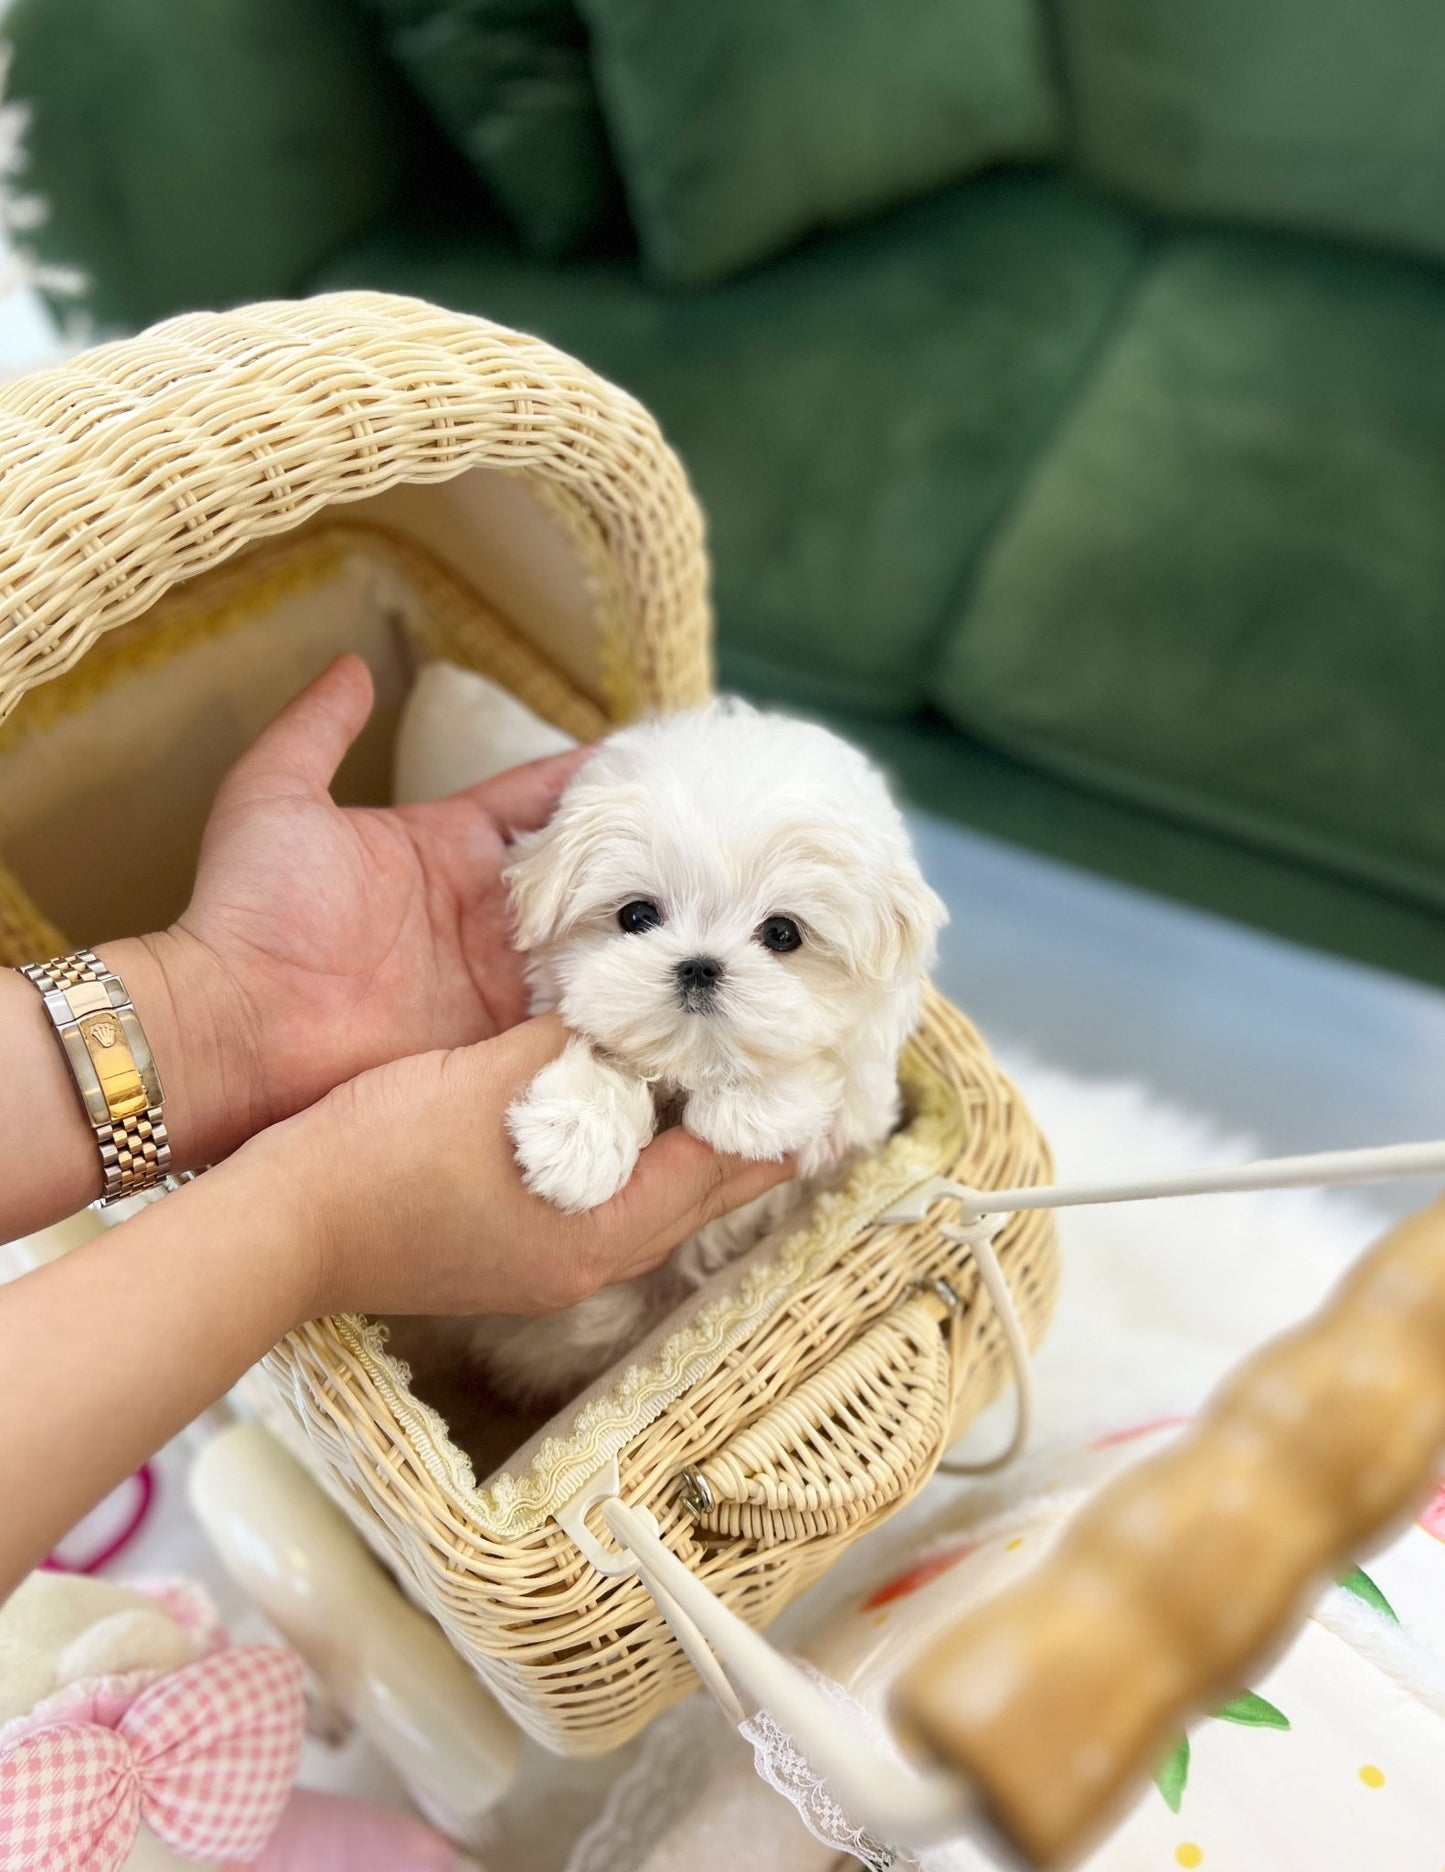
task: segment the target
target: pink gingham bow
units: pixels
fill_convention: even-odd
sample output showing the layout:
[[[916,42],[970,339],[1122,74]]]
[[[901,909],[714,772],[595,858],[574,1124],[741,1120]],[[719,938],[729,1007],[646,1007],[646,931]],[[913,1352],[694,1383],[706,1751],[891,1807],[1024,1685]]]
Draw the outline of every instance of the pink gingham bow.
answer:
[[[259,1855],[280,1818],[298,1768],[304,1729],[303,1673],[298,1656],[279,1647],[252,1645],[224,1648],[159,1678],[129,1697],[99,1693],[74,1706],[56,1708],[0,1747],[0,1872],[117,1872],[129,1854],[142,1820],[162,1842],[184,1857],[247,1863]]]

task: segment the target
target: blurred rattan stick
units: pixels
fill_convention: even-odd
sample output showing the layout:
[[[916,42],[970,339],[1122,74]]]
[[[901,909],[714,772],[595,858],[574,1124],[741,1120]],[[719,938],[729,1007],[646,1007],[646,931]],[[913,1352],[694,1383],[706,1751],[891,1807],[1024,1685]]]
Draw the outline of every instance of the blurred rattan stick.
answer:
[[[1126,1473],[1077,1517],[1053,1554],[1017,1587],[969,1615],[900,1685],[896,1712],[905,1731],[973,1781],[999,1827],[1034,1864],[1053,1864],[1086,1848],[1164,1751],[1183,1719],[1247,1678],[1333,1572],[1377,1540],[1429,1488],[1445,1448],[1445,1203],[1438,1202],[1390,1233],[1348,1274],[1324,1308],[1303,1326],[1269,1343],[1225,1383],[1197,1424],[1166,1451]]]

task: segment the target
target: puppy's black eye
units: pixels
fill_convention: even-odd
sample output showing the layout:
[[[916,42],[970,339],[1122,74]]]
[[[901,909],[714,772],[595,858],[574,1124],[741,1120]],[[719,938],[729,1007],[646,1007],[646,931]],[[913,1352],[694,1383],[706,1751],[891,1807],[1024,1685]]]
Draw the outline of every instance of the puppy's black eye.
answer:
[[[763,922],[756,933],[763,946],[774,953],[787,953],[799,949],[803,940],[801,932],[796,922],[787,916],[772,915]]]
[[[651,900],[632,900],[619,909],[617,920],[620,927],[625,933],[640,934],[660,926],[664,920],[659,907]]]

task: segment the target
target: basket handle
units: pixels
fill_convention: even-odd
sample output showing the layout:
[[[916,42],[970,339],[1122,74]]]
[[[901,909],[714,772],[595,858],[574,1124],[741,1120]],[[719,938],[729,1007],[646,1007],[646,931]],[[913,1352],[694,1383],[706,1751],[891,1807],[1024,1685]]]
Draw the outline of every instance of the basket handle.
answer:
[[[948,1276],[914,1287],[824,1365],[714,1451],[679,1473],[679,1498],[704,1536],[745,1539],[762,1546],[839,1531],[876,1517],[912,1492],[935,1466],[954,1475],[993,1473],[1015,1459],[1026,1441],[1031,1415],[1030,1349],[1018,1306],[994,1244],[1006,1217],[992,1214],[960,1227],[940,1223],[939,1234],[966,1250],[978,1273],[978,1285],[965,1311]],[[960,1334],[976,1338],[990,1318],[996,1320],[1013,1377],[1016,1406],[1013,1433],[998,1453],[980,1461],[939,1461],[950,1438],[954,1370]]]
[[[750,1711],[766,1709],[780,1722],[817,1772],[832,1787],[848,1789],[849,1803],[878,1838],[928,1843],[953,1836],[974,1817],[973,1789],[950,1770],[920,1769],[887,1760],[826,1701],[805,1673],[728,1607],[664,1542],[656,1517],[648,1509],[629,1505],[621,1496],[617,1458],[613,1457],[558,1511],[557,1520],[594,1567],[606,1577],[638,1576],[704,1683],[732,1722],[741,1725]],[[595,1506],[616,1546],[604,1547],[586,1521]]]
[[[1191,1432],[1111,1485],[1077,1518],[1052,1556],[1019,1585],[969,1616],[902,1682],[895,1704],[903,1726],[978,1787],[995,1821],[1033,1863],[1048,1864],[1085,1845],[1194,1709],[1232,1689],[1334,1568],[1383,1531],[1426,1490],[1445,1448],[1445,1202],[1438,1202],[1388,1235],[1343,1281],[1325,1308],[1304,1326],[1272,1342],[1235,1373]]]
[[[765,1546],[840,1531],[883,1511],[920,1480],[947,1440],[951,1403],[950,1323],[957,1300],[940,1285],[910,1294],[873,1322],[822,1367],[679,1477],[679,1497],[704,1536],[747,1540]]]
[[[77,662],[100,634],[142,614],[169,588],[338,504],[488,468],[523,477],[570,534],[592,596],[600,679],[613,717],[701,702],[710,693],[710,591],[702,515],[681,464],[652,417],[634,398],[544,341],[467,314],[384,292],[346,292],[175,317],[137,336],[88,351],[54,369],[0,385],[0,474],[6,486],[6,551],[0,569],[0,720],[32,688]]]

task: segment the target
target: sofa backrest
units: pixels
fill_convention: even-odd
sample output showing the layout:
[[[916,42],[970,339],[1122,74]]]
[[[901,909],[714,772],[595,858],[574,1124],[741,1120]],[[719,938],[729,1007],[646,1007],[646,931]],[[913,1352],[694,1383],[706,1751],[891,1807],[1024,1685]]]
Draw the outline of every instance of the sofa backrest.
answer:
[[[13,0],[2,29],[13,50],[8,95],[29,109],[27,172],[18,179],[47,203],[47,221],[25,238],[42,259],[82,268],[91,282],[82,306],[101,328],[132,328],[174,311],[304,291],[324,261],[371,224],[397,212],[443,131],[489,182],[496,200],[537,250],[559,252],[573,237],[554,237],[565,166],[599,165],[597,226],[577,239],[606,238],[619,158],[654,277],[671,283],[757,261],[817,225],[869,212],[980,165],[1046,153],[1056,83],[1066,97],[1066,157],[1099,184],[1162,213],[1322,232],[1445,259],[1445,4],[1437,0],[989,0],[966,30],[1021,54],[988,71],[976,45],[967,58],[995,113],[999,94],[1024,98],[1002,130],[984,113],[977,138],[959,129],[959,156],[913,172],[893,145],[918,127],[896,98],[877,159],[900,173],[838,194],[824,169],[829,137],[857,131],[845,86],[791,82],[813,32],[878,31],[872,7],[782,0],[696,12],[690,0]],[[738,98],[803,115],[817,149],[760,189],[754,139],[739,153],[736,186],[752,214],[780,216],[774,195],[814,191],[717,265],[669,268],[645,226],[659,175],[688,182],[668,196],[682,215],[711,225],[730,184],[724,130],[745,120]],[[698,186],[700,133],[689,111],[678,149],[639,140],[638,123],[666,124],[666,86],[682,81],[637,21],[674,19],[695,93],[717,99],[722,130],[708,147],[708,191]],[[418,46],[466,92],[469,114],[419,81]],[[541,231],[509,197],[536,172]],[[919,23],[943,18],[941,0],[907,0]],[[580,17],[585,13],[602,85],[593,86]],[[847,47],[829,41],[828,71],[848,67]],[[650,116],[637,103],[644,83],[664,99]],[[948,107],[967,116],[981,107],[965,90]],[[1019,12],[1036,12],[1039,34],[1019,36]],[[623,42],[635,53],[623,86],[616,67]],[[526,135],[550,151],[542,165]]]
[[[15,0],[2,25],[11,53],[7,97],[27,110],[25,170],[17,181],[45,203],[45,219],[25,240],[41,259],[83,271],[88,280],[81,307],[101,329],[132,329],[174,312],[295,293],[326,257],[393,206],[409,172],[419,114],[348,0]]]
[[[1440,0],[1055,0],[1066,85],[1073,110],[1076,161],[1092,178],[1163,211],[1334,234],[1445,259],[1445,7]]]

